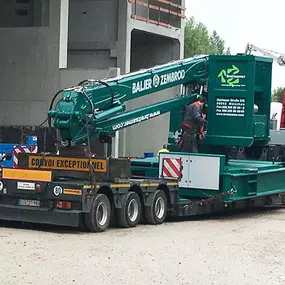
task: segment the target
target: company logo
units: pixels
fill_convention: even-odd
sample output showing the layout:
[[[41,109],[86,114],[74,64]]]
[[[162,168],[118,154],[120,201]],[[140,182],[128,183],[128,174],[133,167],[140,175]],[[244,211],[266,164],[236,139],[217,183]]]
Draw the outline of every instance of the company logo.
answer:
[[[233,64],[231,68],[221,70],[218,75],[218,78],[220,78],[222,87],[223,86],[238,87],[243,87],[246,85],[241,83],[241,80],[246,78],[246,76],[241,74],[240,75],[240,71],[238,67],[234,65]]]
[[[153,85],[156,89],[159,85],[160,83],[160,78],[156,73],[153,78]]]
[[[186,73],[184,69],[183,69],[175,71],[164,74],[156,74],[151,78],[149,78],[132,83],[132,94],[134,94],[149,90],[153,88],[157,88],[174,82],[180,81],[184,79],[186,75]]]

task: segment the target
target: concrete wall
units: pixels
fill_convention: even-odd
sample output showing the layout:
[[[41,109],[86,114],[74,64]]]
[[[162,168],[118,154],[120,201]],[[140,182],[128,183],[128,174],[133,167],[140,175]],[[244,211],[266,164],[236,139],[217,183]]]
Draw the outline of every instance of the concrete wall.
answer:
[[[118,69],[111,69],[107,68],[103,69],[95,68],[90,69],[78,68],[59,69],[59,46],[60,28],[59,24],[60,14],[60,1],[52,1],[50,6],[49,17],[49,21],[50,25],[46,27],[23,27],[19,28],[11,27],[0,28],[0,37],[5,40],[1,41],[0,50],[0,59],[2,72],[0,78],[0,125],[39,125],[46,119],[48,107],[52,98],[57,91],[64,87],[73,86],[83,79],[90,78],[101,79],[118,75]]]
[[[134,30],[132,33],[131,50],[131,71],[135,71],[144,68],[166,63],[172,60],[180,58],[180,45],[179,41],[173,39],[146,33],[141,31]],[[169,119],[169,113],[159,116],[158,117],[131,127],[126,130],[127,141],[126,144],[126,156],[138,156],[143,155],[144,152],[152,152],[156,153],[161,146],[168,141]],[[132,100],[128,104],[128,110],[145,106],[146,107],[155,103],[164,101],[173,97],[179,94],[179,87],[177,88],[171,88],[164,91],[151,94],[147,96]]]
[[[50,27],[40,27],[0,28],[0,37],[5,40],[1,41],[0,50],[1,73],[0,82],[1,89],[0,92],[0,125],[39,125],[46,117],[47,105],[56,90],[59,81],[58,58],[58,41],[59,27],[57,19],[59,19],[60,2],[55,1],[50,7],[49,15]]]
[[[68,67],[72,68],[76,67],[93,68],[104,68],[117,67],[116,48],[118,33],[118,0],[70,0],[69,27],[68,61]]]
[[[0,27],[24,27],[47,26],[49,23],[49,0],[32,0],[21,2],[14,0],[0,0]]]
[[[105,69],[88,69],[77,68],[73,69],[64,69],[60,70],[60,88],[65,88],[73,86],[77,84],[81,81],[87,79],[102,79],[107,78],[114,77],[120,74],[120,73],[119,69],[115,68]]]
[[[181,29],[169,29],[149,23],[138,21],[131,17],[136,13],[141,13],[141,16],[147,16],[146,9],[134,10],[134,5],[125,0],[119,0],[119,17],[118,52],[118,65],[121,69],[122,74],[143,68],[165,63],[171,60],[182,58],[184,50],[184,22],[181,23]],[[167,143],[169,119],[169,114],[167,114],[121,131],[119,139],[120,143],[119,156],[140,156],[146,151],[156,152],[162,144]],[[155,102],[163,101],[174,96],[179,93],[178,88],[173,88],[157,94],[153,94],[133,101],[127,104],[128,110],[149,105]],[[184,0],[182,0],[182,5],[184,5]]]
[[[39,125],[46,117],[49,104],[53,96],[59,89],[73,85],[86,78],[101,78],[116,76],[118,70],[113,68],[120,68],[122,74],[142,68],[164,63],[180,57],[183,51],[183,44],[174,39],[183,38],[183,30],[171,30],[131,19],[132,5],[125,0],[41,0],[31,1],[30,7],[16,5],[16,0],[10,1],[6,0],[0,2],[0,35],[1,39],[0,52],[1,72],[0,83],[0,125]],[[161,117],[134,127],[122,132],[120,136],[120,155],[140,155],[145,151],[156,151],[167,140],[168,124],[168,114]],[[176,91],[168,90],[159,94],[152,94],[146,98],[134,100],[126,106],[131,109],[150,104],[175,95]],[[141,34],[135,31],[143,31],[155,35],[163,34],[168,39],[151,37],[145,33]],[[27,16],[15,14],[15,8],[22,10],[27,10]]]

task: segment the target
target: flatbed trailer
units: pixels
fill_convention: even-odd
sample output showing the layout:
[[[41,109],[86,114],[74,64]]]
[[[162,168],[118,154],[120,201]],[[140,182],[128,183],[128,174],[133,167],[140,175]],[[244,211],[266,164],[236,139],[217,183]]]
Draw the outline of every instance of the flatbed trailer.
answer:
[[[178,189],[178,183],[175,181],[166,181],[155,179],[146,181],[142,179],[131,179],[127,182],[115,183],[98,182],[91,184],[87,181],[74,181],[70,180],[60,181],[51,181],[52,171],[30,170],[19,170],[15,169],[11,171],[5,168],[1,171],[3,176],[0,183],[0,219],[4,220],[56,225],[87,228],[90,231],[103,231],[111,224],[118,223],[123,227],[131,227],[136,225],[141,220],[142,206],[143,204],[145,217],[150,224],[158,224],[163,222],[167,213],[167,205],[173,205],[176,201]],[[154,216],[154,210],[159,212]],[[154,208],[154,203],[158,205]],[[158,207],[166,207],[161,209]]]
[[[226,161],[225,155],[214,155],[175,153],[161,153],[158,163],[157,173],[153,173],[154,177],[130,178],[115,182],[97,182],[90,184],[89,180],[73,180],[66,176],[66,172],[44,169],[13,169],[3,168],[0,184],[0,219],[4,220],[77,227],[94,232],[105,231],[109,226],[134,227],[141,222],[155,225],[164,223],[167,217],[183,217],[210,214],[238,209],[248,209],[254,207],[258,207],[280,205],[284,203],[285,183],[285,167],[280,163],[274,163],[259,161],[244,161],[232,160]],[[180,177],[167,177],[163,171],[164,167],[169,167],[170,160],[180,162],[182,167]],[[147,169],[146,162],[142,159],[132,161],[136,166],[140,163]],[[131,173],[135,173],[136,168],[132,168]],[[147,163],[151,163],[149,158]]]

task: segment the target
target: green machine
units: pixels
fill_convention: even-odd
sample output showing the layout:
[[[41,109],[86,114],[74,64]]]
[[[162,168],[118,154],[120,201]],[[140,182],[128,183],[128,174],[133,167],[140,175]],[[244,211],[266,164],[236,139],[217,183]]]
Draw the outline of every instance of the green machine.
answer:
[[[197,86],[202,88],[206,87],[203,92],[208,99],[207,114],[208,125],[205,139],[201,148],[202,152],[227,153],[232,146],[241,147],[258,147],[266,145],[270,139],[269,126],[272,59],[241,54],[234,56],[215,55],[204,56],[176,61],[150,69],[131,73],[120,77],[112,78],[103,81],[97,80],[87,80],[82,82],[77,86],[58,92],[53,100],[48,114],[50,126],[54,119],[54,127],[58,129],[62,139],[69,146],[82,144],[99,137],[101,142],[110,143],[114,132],[153,118],[169,112],[171,116],[169,134],[170,150],[176,151],[178,136],[181,131],[180,125],[183,119],[181,112],[184,106],[194,101],[197,97]],[[131,111],[127,111],[124,103],[135,98],[149,95],[178,85],[183,85],[185,90],[181,95],[169,100],[159,102],[150,106],[145,106]],[[53,103],[57,96],[63,93],[61,98],[53,110]]]
[[[227,56],[223,57],[213,56],[211,60],[209,71],[214,76],[209,76],[209,81],[208,116],[208,120],[211,124],[207,132],[207,138],[205,143],[214,145],[227,146],[239,146],[248,147],[258,145],[266,145],[269,141],[270,137],[269,133],[271,92],[271,81],[272,59],[258,58],[248,56],[244,56],[232,58]]]
[[[62,144],[58,154],[19,154],[19,169],[2,169],[0,180],[0,219],[77,226],[82,222],[91,232],[104,231],[114,219],[123,227],[135,227],[142,218],[149,224],[162,224],[168,215],[177,216],[190,216],[255,206],[276,205],[284,202],[283,195],[285,191],[285,168],[282,163],[232,159],[230,153],[233,148],[246,148],[256,153],[270,142],[270,108],[272,59],[250,55],[240,54],[234,56],[224,55],[202,56],[170,62],[166,64],[120,76],[103,80],[86,80],[73,87],[59,91],[52,100],[48,114],[49,125],[55,127],[59,132]],[[168,140],[170,152],[160,153],[159,158],[135,159],[104,157],[92,157],[89,141],[96,139],[110,146],[115,132],[154,118],[170,111],[170,119]],[[177,144],[179,140],[185,105],[193,103],[202,92],[207,98],[206,112],[208,123],[204,139],[199,145],[199,153],[187,153],[179,151]],[[126,102],[135,98],[146,96],[176,86],[181,86],[182,93],[170,99],[127,111]]]
[[[166,154],[161,154],[159,159],[153,158],[136,160],[132,160],[132,173],[134,177],[147,177],[167,179],[180,179],[180,197],[184,199],[202,198],[213,195],[218,195],[232,189],[236,189],[235,183],[243,187],[230,199],[245,199],[260,192],[259,177],[261,172],[263,177],[268,172],[275,177],[279,173],[285,171],[280,164],[266,164],[253,161],[239,161],[229,159],[228,154],[232,147],[245,147],[255,149],[267,145],[270,139],[270,109],[271,87],[272,59],[250,55],[240,54],[234,56],[230,55],[214,55],[198,57],[176,61],[147,70],[143,70],[125,75],[121,77],[102,81],[88,81],[80,83],[77,87],[65,90],[56,108],[49,111],[49,118],[54,120],[54,125],[59,131],[63,139],[67,141],[72,150],[72,145],[78,145],[96,137],[106,143],[110,142],[112,133],[119,130],[158,116],[170,111],[169,141],[171,152]],[[207,97],[207,116],[208,124],[205,137],[200,146],[200,154],[186,154],[178,151],[177,146],[183,118],[182,110],[185,105],[193,102],[201,92]],[[130,111],[126,110],[124,103],[132,99],[148,95],[178,85],[184,85],[184,92],[175,98]],[[180,171],[181,175],[167,176],[163,174],[164,161],[171,158],[178,159],[183,166]],[[262,193],[269,193],[278,192],[285,181],[282,176],[264,190],[262,187]],[[209,178],[204,179],[205,175]],[[194,163],[192,167],[190,162]]]
[[[214,55],[209,57],[208,70],[208,89],[205,93],[208,102],[207,107],[207,116],[208,124],[205,138],[202,143],[201,152],[228,153],[232,146],[239,147],[250,147],[253,149],[267,145],[270,139],[270,121],[271,83],[272,59],[247,55],[227,56]],[[179,110],[172,110],[171,115],[169,141],[172,145],[173,151],[177,142],[177,135],[175,141],[175,134],[179,133],[180,128],[181,116],[177,119]]]

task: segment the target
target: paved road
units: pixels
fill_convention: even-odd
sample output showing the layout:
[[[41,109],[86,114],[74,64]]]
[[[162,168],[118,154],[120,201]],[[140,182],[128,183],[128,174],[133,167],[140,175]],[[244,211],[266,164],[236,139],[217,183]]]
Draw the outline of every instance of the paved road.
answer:
[[[285,284],[285,209],[271,211],[236,214],[229,217],[222,215],[202,220],[177,221],[157,226],[141,225],[133,229],[111,229],[104,233],[100,234],[83,233],[71,230],[13,224],[0,227],[0,285],[21,285],[35,284],[40,285],[78,285],[113,284],[117,285],[130,284],[146,284],[237,285],[255,284],[264,285]]]

